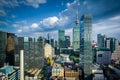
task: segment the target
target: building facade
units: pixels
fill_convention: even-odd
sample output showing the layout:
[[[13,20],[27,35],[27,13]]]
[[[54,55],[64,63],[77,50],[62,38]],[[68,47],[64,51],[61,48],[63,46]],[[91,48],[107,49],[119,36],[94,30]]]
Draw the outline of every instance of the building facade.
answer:
[[[66,48],[70,47],[70,36],[65,36],[65,46]]]
[[[65,48],[65,31],[63,30],[59,30],[58,32],[58,36],[59,48]]]
[[[79,52],[80,50],[80,29],[78,17],[78,12],[76,15],[76,21],[75,22],[76,26],[74,27],[73,28],[73,50]]]
[[[96,57],[96,63],[101,64],[107,64],[107,65],[111,63],[111,53],[110,49],[104,48],[100,48],[97,50]]]
[[[80,36],[81,40],[79,41],[81,41],[80,46],[81,47],[80,50],[81,55],[82,59],[81,59],[84,65],[83,67],[85,80],[92,80],[90,79],[89,78],[89,77],[91,74],[92,69],[91,71],[92,61],[93,61],[92,58],[93,60],[92,55],[93,57],[92,52],[92,48],[91,44],[92,40],[91,42],[92,27],[92,16],[89,14],[84,14],[81,18],[81,23],[80,30],[81,36],[80,34],[81,38]]]
[[[97,46],[100,47],[105,47],[106,36],[103,34],[97,34]]]
[[[3,67],[5,62],[6,62],[6,51],[7,39],[7,33],[5,32],[0,31],[0,67]]]

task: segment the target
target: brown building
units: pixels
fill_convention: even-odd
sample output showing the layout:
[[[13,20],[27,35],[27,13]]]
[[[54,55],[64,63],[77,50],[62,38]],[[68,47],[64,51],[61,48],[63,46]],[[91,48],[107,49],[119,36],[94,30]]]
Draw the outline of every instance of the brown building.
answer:
[[[11,33],[7,33],[7,49],[6,58],[6,62],[10,64],[8,65],[14,65],[14,60],[15,46],[15,42],[14,37],[15,39],[15,34]]]

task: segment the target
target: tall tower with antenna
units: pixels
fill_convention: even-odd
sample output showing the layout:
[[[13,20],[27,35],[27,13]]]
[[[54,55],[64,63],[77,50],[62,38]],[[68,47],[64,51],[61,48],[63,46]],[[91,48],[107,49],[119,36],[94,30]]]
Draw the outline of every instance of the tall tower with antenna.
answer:
[[[78,8],[76,11],[76,17],[75,24],[76,24],[73,28],[73,48],[74,52],[79,54],[80,50],[80,29],[78,15]],[[78,7],[78,6],[77,5],[77,7]]]

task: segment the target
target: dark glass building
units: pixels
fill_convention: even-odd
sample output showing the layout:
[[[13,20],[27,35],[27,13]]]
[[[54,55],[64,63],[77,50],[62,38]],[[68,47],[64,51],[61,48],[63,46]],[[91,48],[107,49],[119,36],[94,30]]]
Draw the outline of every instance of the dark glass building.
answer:
[[[3,67],[6,60],[6,52],[7,40],[7,33],[5,32],[0,31],[0,67]]]
[[[91,44],[92,40],[91,42],[92,27],[92,16],[89,14],[84,14],[81,18],[81,21],[80,25],[81,23],[80,30],[80,35],[81,41],[80,39],[81,43],[80,41],[80,48],[81,46],[80,50],[81,56],[80,57],[83,63],[83,67],[84,75],[85,80],[90,80],[92,79],[88,76],[92,76],[91,75],[92,70],[91,70],[93,58],[91,57],[93,56],[92,53],[92,48]]]
[[[66,48],[70,47],[70,36],[65,36],[65,46]]]
[[[97,46],[100,47],[105,47],[106,36],[103,34],[97,34]]]
[[[58,32],[58,36],[59,48],[65,48],[65,31],[63,30],[59,30]]]

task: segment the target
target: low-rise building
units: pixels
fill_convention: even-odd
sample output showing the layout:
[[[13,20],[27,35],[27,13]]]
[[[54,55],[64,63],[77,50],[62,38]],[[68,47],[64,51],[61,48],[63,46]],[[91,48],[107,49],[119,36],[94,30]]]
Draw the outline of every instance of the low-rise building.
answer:
[[[3,80],[20,80],[20,68],[18,67],[9,66],[5,66],[1,68],[0,67],[0,71],[2,75],[1,75],[3,78]]]
[[[110,64],[111,62],[111,51],[109,49],[105,48],[99,48],[98,50],[97,48],[96,57],[96,63],[101,64]]]

